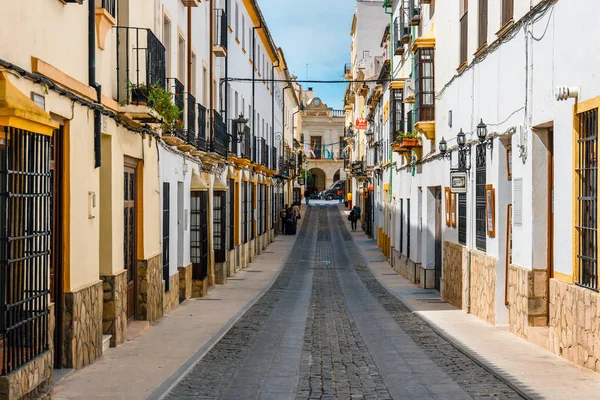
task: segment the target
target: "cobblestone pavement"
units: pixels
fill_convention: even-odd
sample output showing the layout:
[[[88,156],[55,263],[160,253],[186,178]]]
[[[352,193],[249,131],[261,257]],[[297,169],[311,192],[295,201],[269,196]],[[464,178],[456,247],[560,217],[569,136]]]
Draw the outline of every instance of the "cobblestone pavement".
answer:
[[[346,227],[336,206],[309,207],[295,244],[280,275],[271,288],[233,327],[223,338],[168,395],[168,399],[392,399],[507,399],[520,398],[514,391],[460,352],[432,330],[427,324],[386,291],[372,275]]]

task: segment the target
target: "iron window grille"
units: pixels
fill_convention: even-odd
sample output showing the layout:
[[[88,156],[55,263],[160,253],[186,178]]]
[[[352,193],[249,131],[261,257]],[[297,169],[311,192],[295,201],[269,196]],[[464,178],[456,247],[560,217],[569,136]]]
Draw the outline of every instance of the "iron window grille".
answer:
[[[113,18],[117,18],[117,1],[115,0],[102,0],[102,8],[106,10]]]
[[[163,275],[163,279],[165,282],[165,292],[169,290],[169,257],[170,253],[169,248],[170,213],[170,183],[164,181],[163,186],[163,202],[162,219],[163,224],[162,247]]]
[[[399,236],[400,244],[400,248],[399,250],[402,254],[404,247],[403,248],[404,241],[404,201],[402,198],[400,201],[400,238]]]
[[[195,191],[191,193],[191,207],[190,212],[191,216],[190,233],[190,251],[192,266],[192,278],[196,280],[204,280],[208,274],[208,192],[204,191]]]
[[[486,146],[481,144],[476,146],[476,247],[482,251],[486,251],[486,234],[487,236],[486,227]]]
[[[467,245],[467,197],[466,193],[459,193],[458,196],[458,242],[463,245]]]
[[[197,104],[198,112],[198,131],[196,145],[197,149],[202,150],[207,150],[206,131],[206,121],[207,111],[205,107],[201,104]]]
[[[254,163],[258,162],[257,161],[257,149],[256,142],[257,138],[255,134],[253,133],[252,132],[251,139],[251,148],[252,146],[251,153],[251,161]]]
[[[213,197],[214,204],[213,205],[213,246],[215,261],[217,263],[223,263],[226,259],[226,219],[227,215],[226,202],[226,194],[225,190],[220,192],[214,192]]]
[[[243,243],[247,243],[249,235],[248,234],[248,209],[250,205],[249,202],[249,184],[250,183],[246,182],[241,184],[243,197],[244,200],[242,205],[243,215]]]
[[[414,122],[415,124],[414,118],[414,114],[415,114],[413,110],[410,110],[407,114],[407,131],[412,131],[414,128]]]
[[[250,202],[251,208],[250,206],[249,220],[248,222],[251,233],[250,240],[254,239],[256,234],[254,224],[253,222],[257,219],[255,218],[256,202],[256,188],[254,184],[255,183],[249,183],[250,189]]]
[[[578,115],[579,135],[577,139],[578,152],[576,173],[577,189],[577,207],[578,211],[576,228],[578,248],[577,255],[577,284],[589,288],[598,290],[598,226],[597,222],[598,214],[598,190],[597,186],[598,178],[598,109],[594,109]]]
[[[2,211],[0,215],[0,308],[0,331],[2,375],[7,375],[39,356],[49,349],[49,289],[51,242],[51,224],[52,178],[50,169],[51,149],[50,145],[51,137],[13,128],[4,127],[5,148],[0,149],[0,206]]]
[[[410,243],[411,245],[410,239],[411,229],[410,216],[410,199],[407,199],[407,224],[406,228],[407,234],[407,259],[410,259]]]
[[[187,93],[187,105],[188,103],[187,112],[187,142],[191,145],[196,145],[196,109],[195,104],[196,106],[196,99],[191,93]]]
[[[133,104],[146,105],[148,101],[148,88],[154,84],[164,89],[166,82],[166,49],[150,29],[115,26],[116,38],[116,55],[117,101],[122,104]]]
[[[235,247],[235,194],[236,188],[234,179],[228,179],[228,185],[229,207],[228,209],[229,213],[229,250],[233,250]]]
[[[212,142],[211,151],[212,151],[222,156],[227,156],[227,144],[228,138],[226,125],[220,113],[213,109],[214,127],[214,141]]]
[[[400,89],[392,89],[391,93],[392,105],[391,131],[390,134],[390,142],[394,142],[396,139],[398,133],[403,133],[406,131],[405,126],[404,114],[403,91]]]
[[[250,132],[250,128],[246,126],[244,131],[243,140],[241,147],[241,157],[248,159],[251,159],[252,151],[252,136]]]
[[[227,49],[227,15],[224,9],[215,9],[215,21],[214,30],[215,28],[214,35],[215,44],[213,45]]]
[[[415,92],[416,112],[416,122],[423,121],[433,121],[435,118],[435,101],[434,78],[434,48],[419,48],[416,54],[416,69],[417,75]]]

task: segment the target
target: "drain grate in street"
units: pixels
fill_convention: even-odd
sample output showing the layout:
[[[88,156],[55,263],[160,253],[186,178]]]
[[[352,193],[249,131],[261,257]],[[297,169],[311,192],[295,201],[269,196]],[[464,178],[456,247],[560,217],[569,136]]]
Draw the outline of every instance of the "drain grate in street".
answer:
[[[241,281],[245,280],[245,278],[228,278],[227,281]]]

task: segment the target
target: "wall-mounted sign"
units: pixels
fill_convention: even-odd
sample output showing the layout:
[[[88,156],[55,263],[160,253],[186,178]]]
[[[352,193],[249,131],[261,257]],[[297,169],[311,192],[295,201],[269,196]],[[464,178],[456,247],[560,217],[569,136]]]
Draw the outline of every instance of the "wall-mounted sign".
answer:
[[[305,178],[298,178],[297,183],[298,181],[298,185],[303,186],[305,185]]]
[[[363,163],[359,161],[357,162],[353,162],[351,165],[351,170],[352,174],[357,175],[361,174],[364,172],[363,169]]]
[[[364,118],[360,118],[355,120],[355,128],[360,130],[364,130],[367,129],[368,125],[368,123]]]
[[[450,187],[452,193],[467,193],[467,172],[463,171],[452,171],[450,174]]]

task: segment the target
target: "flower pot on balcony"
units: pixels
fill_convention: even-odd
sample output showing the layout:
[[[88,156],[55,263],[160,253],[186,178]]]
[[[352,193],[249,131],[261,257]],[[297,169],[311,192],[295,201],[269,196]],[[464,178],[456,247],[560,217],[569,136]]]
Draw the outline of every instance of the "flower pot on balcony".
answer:
[[[134,87],[131,91],[131,103],[137,105],[146,106],[148,102],[148,95],[147,90],[146,88],[138,87]]]
[[[405,148],[420,147],[422,145],[419,138],[410,138],[406,137],[408,138],[403,138],[400,145]]]
[[[401,143],[394,143],[393,146],[392,150],[395,152],[400,153],[408,152],[409,150],[408,148],[404,147],[403,147]]]

